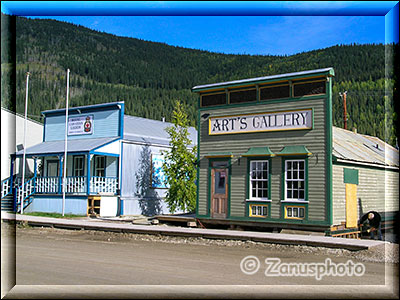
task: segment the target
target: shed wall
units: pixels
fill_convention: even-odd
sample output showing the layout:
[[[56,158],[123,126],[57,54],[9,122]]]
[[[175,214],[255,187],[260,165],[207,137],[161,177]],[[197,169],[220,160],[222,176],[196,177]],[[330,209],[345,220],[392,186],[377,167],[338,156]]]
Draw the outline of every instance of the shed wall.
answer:
[[[344,174],[344,168],[357,169],[359,173],[359,183],[357,187],[358,211],[358,219],[364,214],[372,210],[380,212],[393,212],[399,210],[399,171],[387,170],[368,167],[356,166],[358,167],[333,164],[333,224],[339,224],[346,221],[346,210]]]

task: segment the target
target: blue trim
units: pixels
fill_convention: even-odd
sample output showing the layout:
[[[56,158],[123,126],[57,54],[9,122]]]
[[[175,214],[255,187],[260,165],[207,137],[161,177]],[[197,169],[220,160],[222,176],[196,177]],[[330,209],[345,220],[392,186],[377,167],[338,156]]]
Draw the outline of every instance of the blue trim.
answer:
[[[124,133],[124,109],[125,105],[124,107],[124,102],[121,103],[120,116],[120,122],[119,126],[120,126],[119,130],[119,134],[122,140]]]
[[[87,195],[90,195],[90,179],[91,176],[90,172],[91,174],[90,163],[90,156],[91,156],[89,152],[87,155],[86,153],[87,159]]]
[[[118,156],[120,155],[116,154],[101,152],[90,152],[90,154],[101,156],[107,156],[116,157],[120,157]]]

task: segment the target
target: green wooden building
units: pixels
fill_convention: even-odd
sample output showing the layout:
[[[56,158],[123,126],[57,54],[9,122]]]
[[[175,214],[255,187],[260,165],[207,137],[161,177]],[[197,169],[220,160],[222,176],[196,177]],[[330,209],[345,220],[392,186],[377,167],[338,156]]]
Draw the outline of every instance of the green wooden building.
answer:
[[[196,86],[191,90],[199,95],[198,153],[198,186],[196,216],[203,224],[214,224],[301,229],[316,231],[326,231],[333,225],[346,221],[346,227],[352,228],[362,212],[372,209],[393,214],[398,210],[398,150],[373,137],[368,137],[332,126],[332,81],[335,73],[332,68],[314,70]],[[387,159],[387,150],[392,159]],[[378,151],[379,146],[386,151]]]

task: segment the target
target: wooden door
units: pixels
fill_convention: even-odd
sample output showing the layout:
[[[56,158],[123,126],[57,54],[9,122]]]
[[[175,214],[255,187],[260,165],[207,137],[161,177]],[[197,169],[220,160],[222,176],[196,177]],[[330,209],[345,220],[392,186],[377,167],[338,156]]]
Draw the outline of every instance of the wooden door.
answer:
[[[228,168],[213,168],[211,171],[211,218],[226,218],[227,216],[228,189]]]
[[[346,228],[352,228],[357,227],[358,217],[357,195],[357,185],[355,184],[346,183],[346,188],[345,186],[346,192]]]

